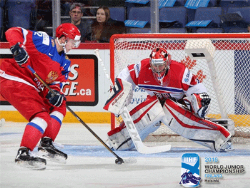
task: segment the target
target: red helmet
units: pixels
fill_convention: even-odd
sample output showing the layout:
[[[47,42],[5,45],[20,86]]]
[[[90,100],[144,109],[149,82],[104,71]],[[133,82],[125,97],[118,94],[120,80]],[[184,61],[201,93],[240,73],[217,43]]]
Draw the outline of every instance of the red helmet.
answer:
[[[79,30],[74,24],[68,23],[64,23],[60,25],[56,28],[56,37],[58,38],[62,38],[60,37],[65,36],[67,38],[72,39],[76,41],[80,41],[80,39],[81,35]]]
[[[167,51],[163,48],[155,48],[157,49],[153,49],[150,55],[150,61],[151,69],[153,72],[155,77],[158,81],[162,82],[163,79],[167,70],[168,70],[171,60],[171,58]]]

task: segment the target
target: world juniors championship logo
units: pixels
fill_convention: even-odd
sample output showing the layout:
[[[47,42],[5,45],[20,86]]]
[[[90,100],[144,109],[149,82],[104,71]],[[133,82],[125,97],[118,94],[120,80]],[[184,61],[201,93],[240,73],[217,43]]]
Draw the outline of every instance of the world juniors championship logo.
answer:
[[[181,184],[185,187],[195,187],[199,185],[200,181],[200,162],[199,157],[197,154],[193,153],[187,153],[182,155],[181,168],[181,179],[180,184]]]

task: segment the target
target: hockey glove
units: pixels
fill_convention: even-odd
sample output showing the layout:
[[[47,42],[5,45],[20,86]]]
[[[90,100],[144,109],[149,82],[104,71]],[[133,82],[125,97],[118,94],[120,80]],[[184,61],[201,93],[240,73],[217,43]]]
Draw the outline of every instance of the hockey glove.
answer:
[[[209,108],[209,106],[211,99],[208,94],[204,92],[205,93],[196,94],[192,94],[191,97],[191,102],[192,108],[197,115],[202,118],[205,118],[206,114],[207,115]]]
[[[116,78],[114,87],[113,88],[111,92],[111,96],[110,97],[106,102],[104,109],[115,114],[117,116],[123,112],[123,108],[129,104],[130,103],[133,96],[132,85],[131,83],[126,81],[119,78]]]
[[[25,49],[21,47],[20,46],[20,42],[18,42],[18,43],[10,48],[11,51],[14,56],[15,61],[20,65],[18,66],[20,66],[26,63],[29,57]]]
[[[54,92],[53,94],[50,90],[48,93],[46,96],[46,97],[53,106],[59,107],[62,103],[64,99],[64,95],[59,92],[55,90],[52,91]]]

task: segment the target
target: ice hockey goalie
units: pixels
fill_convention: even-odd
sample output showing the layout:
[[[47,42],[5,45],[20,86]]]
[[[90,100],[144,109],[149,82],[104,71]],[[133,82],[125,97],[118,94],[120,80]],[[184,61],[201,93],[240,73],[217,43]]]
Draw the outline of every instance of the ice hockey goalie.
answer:
[[[214,151],[224,151],[231,148],[229,141],[234,132],[234,125],[233,121],[228,120],[227,129],[221,125],[205,119],[208,112],[211,99],[210,99],[207,91],[204,85],[192,74],[190,70],[180,63],[171,59],[171,55],[163,48],[157,48],[152,50],[149,58],[143,59],[139,64],[132,64],[123,69],[117,76],[119,92],[114,92],[108,100],[104,108],[105,109],[115,114],[120,114],[122,110],[131,100],[132,90],[137,86],[145,90],[148,94],[147,99],[129,112],[131,116],[142,140],[143,140],[151,133],[157,130],[161,122],[178,134],[190,140],[209,148]],[[115,150],[127,150],[135,148],[124,123],[122,122],[120,126],[108,132],[108,144]],[[116,108],[111,107],[111,100]],[[123,93],[122,96],[118,93]]]

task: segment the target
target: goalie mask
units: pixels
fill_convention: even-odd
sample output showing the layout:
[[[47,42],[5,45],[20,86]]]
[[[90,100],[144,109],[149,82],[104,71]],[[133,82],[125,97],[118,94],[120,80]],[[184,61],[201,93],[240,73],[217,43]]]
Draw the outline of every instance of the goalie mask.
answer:
[[[166,73],[169,68],[170,62],[171,62],[171,58],[170,56],[165,49],[161,48],[157,48],[153,50],[150,55],[150,63],[151,69],[156,80],[159,81],[163,86],[163,79]]]
[[[56,30],[56,39],[59,44],[60,45],[64,47],[64,51],[66,43],[70,42],[71,43],[74,45],[74,48],[78,48],[80,44],[81,40],[80,42],[81,35],[79,30],[74,24],[68,23],[64,23],[60,25],[59,25]],[[59,39],[63,36],[67,37],[66,38],[66,42],[64,43],[60,43],[58,39]]]

